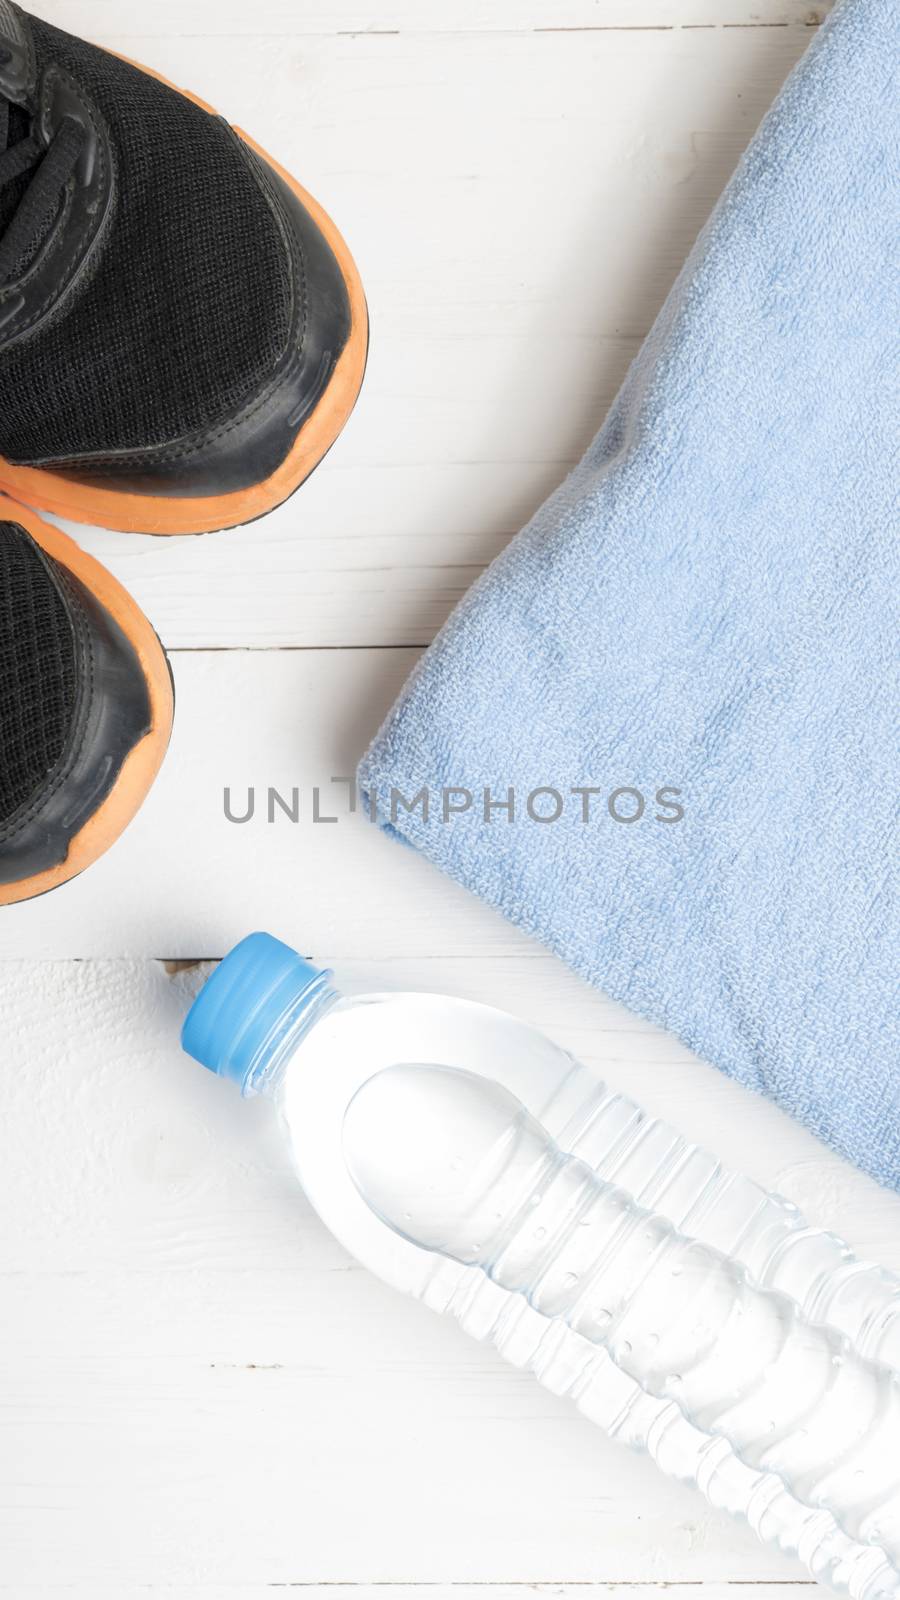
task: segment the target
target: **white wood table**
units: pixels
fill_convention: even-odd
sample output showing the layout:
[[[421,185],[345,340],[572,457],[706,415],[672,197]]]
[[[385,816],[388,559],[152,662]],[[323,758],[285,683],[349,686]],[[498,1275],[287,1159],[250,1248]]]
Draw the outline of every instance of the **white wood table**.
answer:
[[[207,539],[155,540],[88,531],[78,536],[136,592],[171,652],[179,700],[174,746],[159,785],[125,840],[84,878],[0,922],[0,1012],[4,1020],[0,1258],[4,1414],[0,1455],[0,1594],[20,1600],[269,1600],[296,1588],[352,1600],[370,1590],[512,1598],[524,1589],[602,1593],[702,1587],[711,1600],[738,1583],[765,1600],[805,1574],[601,1435],[533,1382],[358,1269],[325,1234],[294,1185],[266,1105],[245,1103],[179,1055],[178,1028],[198,972],[175,963],[218,956],[250,928],[267,926],[357,985],[444,988],[526,1014],[648,1106],[846,1234],[858,1250],[900,1268],[900,1204],[667,1037],[587,989],[547,955],[356,815],[326,827],[312,822],[313,789],[327,812],[414,660],[461,594],[586,446],[737,156],[827,8],[800,0],[200,0],[33,0],[50,19],[146,62],[220,107],[295,171],[346,231],[372,307],[373,355],[361,402],[343,438],[303,492],[263,524]],[[265,820],[267,786],[299,793],[300,820]],[[258,815],[243,826],[226,821],[223,790],[239,811],[254,785]]]

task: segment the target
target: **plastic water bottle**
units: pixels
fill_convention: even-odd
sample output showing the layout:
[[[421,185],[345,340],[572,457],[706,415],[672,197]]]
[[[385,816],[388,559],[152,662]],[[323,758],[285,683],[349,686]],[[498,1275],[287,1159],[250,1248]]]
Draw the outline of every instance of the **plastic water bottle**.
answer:
[[[802,1558],[815,1576],[861,1600],[900,1598],[900,1337],[900,1279],[858,1261],[836,1236],[807,1228],[794,1207],[731,1172],[614,1093],[533,1028],[488,1007],[413,992],[341,997],[330,978],[265,934],[239,944],[204,987],[184,1027],[184,1047],[207,1067],[234,1080],[245,1094],[268,1093],[283,1113],[301,1182],[324,1221],[355,1256],[382,1277],[457,1319],[557,1392],[568,1394],[610,1434],[649,1451],[666,1472],[700,1487],[712,1504],[746,1517],[762,1539]]]

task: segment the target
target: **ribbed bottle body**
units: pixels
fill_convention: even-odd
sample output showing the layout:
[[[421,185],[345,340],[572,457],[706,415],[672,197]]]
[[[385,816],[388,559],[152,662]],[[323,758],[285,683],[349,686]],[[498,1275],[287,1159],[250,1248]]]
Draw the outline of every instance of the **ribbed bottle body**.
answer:
[[[859,1263],[839,1238],[808,1227],[795,1206],[723,1167],[715,1158],[598,1082],[596,1075],[530,1027],[488,1007],[432,995],[386,993],[343,999],[311,1033],[286,1071],[280,1096],[302,1182],[327,1225],[356,1257],[385,1280],[456,1318],[474,1337],[490,1340],[514,1365],[531,1371],[554,1393],[568,1396],[610,1436],[648,1453],[669,1476],[696,1486],[712,1505],[747,1520],[762,1540],[802,1560],[815,1577],[858,1600],[900,1600],[900,1575],[881,1549],[843,1532],[827,1509],[802,1504],[775,1472],[739,1459],[729,1441],[689,1422],[672,1395],[652,1395],[601,1347],[557,1315],[541,1314],[519,1293],[490,1280],[479,1265],[464,1265],[400,1239],[362,1203],[346,1170],[343,1141],[344,1116],[356,1092],[374,1074],[398,1062],[445,1063],[501,1081],[521,1098],[563,1152],[575,1155],[601,1178],[696,1241],[730,1257],[753,1284],[787,1295],[812,1322],[854,1342],[860,1354],[900,1368],[900,1280],[880,1268]]]
[[[755,1284],[791,1296],[806,1317],[855,1343],[858,1353],[900,1369],[900,1279],[878,1266],[859,1262],[837,1236],[808,1226],[795,1205],[730,1170],[659,1120],[650,1118],[627,1098],[605,1088],[587,1068],[574,1064],[544,1108],[543,1121],[560,1145],[586,1162],[593,1171],[694,1238],[729,1254]],[[436,1263],[422,1291],[426,1303],[451,1314],[475,1337],[490,1340],[511,1363],[533,1372],[552,1392],[572,1398],[584,1413],[612,1437],[649,1454],[666,1474],[697,1487],[711,1504],[749,1522],[761,1540],[799,1558],[819,1581],[860,1600],[899,1600],[900,1574],[883,1549],[847,1534],[828,1511],[800,1503],[775,1471],[744,1464],[726,1438],[712,1435],[686,1419],[676,1397],[652,1395],[614,1361],[609,1351],[560,1320],[541,1315],[525,1298],[487,1279],[478,1269],[443,1260]]]

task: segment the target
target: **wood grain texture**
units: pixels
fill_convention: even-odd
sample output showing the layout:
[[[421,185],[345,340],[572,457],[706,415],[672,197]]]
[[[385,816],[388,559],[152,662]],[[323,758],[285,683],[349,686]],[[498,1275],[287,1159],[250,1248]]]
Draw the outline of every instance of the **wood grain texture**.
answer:
[[[551,31],[569,29],[652,31],[715,27],[816,27],[831,8],[832,0],[490,0],[457,0],[451,9],[437,0],[385,0],[376,6],[369,0],[259,0],[251,9],[241,0],[156,0],[152,7],[135,4],[133,0],[43,0],[41,14],[61,27],[75,28],[93,36],[115,27],[149,37],[170,32],[206,37],[249,34],[257,38],[273,30],[300,37],[311,34],[340,35],[361,31],[378,37],[398,31],[422,33]]]
[[[0,918],[0,956],[218,956],[256,925],[305,944],[313,935],[330,955],[419,952],[523,950],[528,941],[417,857],[385,839],[360,812],[347,814],[348,785],[332,785],[332,777],[351,776],[371,734],[399,691],[418,654],[414,650],[269,652],[210,651],[175,655],[176,719],[169,755],[154,790],[120,844],[87,873],[53,894],[16,907],[16,917]],[[224,804],[227,787],[234,817],[247,813],[249,791],[255,793],[256,815],[245,825],[227,821]],[[293,823],[276,802],[268,812],[271,787],[291,806],[297,790],[298,821]],[[320,790],[319,816],[339,816],[338,823],[314,822],[314,789]]]
[[[155,1586],[152,1592],[165,1595],[166,1600],[278,1600],[278,1596],[306,1591],[310,1600],[530,1600],[647,1600],[697,1600],[698,1585],[661,1582],[637,1583],[570,1582],[452,1583],[308,1583],[301,1580],[269,1583],[236,1582]],[[799,1600],[822,1593],[813,1582],[782,1580],[770,1583],[738,1580],[703,1584],[703,1600],[788,1600],[800,1590]],[[146,1600],[148,1585],[126,1585],[95,1587],[91,1592],[101,1600]],[[27,1600],[58,1600],[58,1596],[75,1593],[75,1584],[28,1587]],[[0,1596],[13,1593],[0,1582]]]
[[[309,1600],[489,1600],[510,1600],[613,1600],[697,1600],[697,1584],[642,1583],[464,1583],[309,1583],[301,1581],[268,1583],[182,1584],[154,1590],[172,1600],[278,1600],[278,1595],[305,1590]],[[790,1600],[799,1588],[817,1596],[820,1592],[814,1584],[796,1581],[742,1583],[738,1585],[727,1582],[714,1582],[703,1585],[704,1600]],[[93,1589],[99,1600],[115,1595],[115,1600],[147,1600],[147,1585]],[[28,1600],[58,1600],[59,1595],[74,1592],[74,1585],[28,1587]],[[0,1581],[0,1596],[11,1591]]]
[[[0,1123],[7,1132],[0,1231],[4,1317],[4,1449],[0,1457],[0,1543],[7,1592],[30,1599],[33,1590],[121,1597],[139,1574],[144,1591],[170,1596],[339,1584],[534,1584],[795,1579],[803,1574],[595,1429],[497,1356],[355,1267],[318,1223],[296,1186],[269,1106],[241,1098],[180,1054],[178,1026],[202,971],[168,975],[161,963],[121,962],[0,965],[0,1008],[6,1028]],[[838,1216],[857,1248],[899,1265],[900,1204],[824,1151],[779,1113],[716,1077],[658,1033],[587,992],[552,962],[414,961],[337,963],[338,982],[359,990],[398,985],[446,990],[514,1007],[699,1138],[714,1130],[720,1151],[802,1200],[814,1220]]]

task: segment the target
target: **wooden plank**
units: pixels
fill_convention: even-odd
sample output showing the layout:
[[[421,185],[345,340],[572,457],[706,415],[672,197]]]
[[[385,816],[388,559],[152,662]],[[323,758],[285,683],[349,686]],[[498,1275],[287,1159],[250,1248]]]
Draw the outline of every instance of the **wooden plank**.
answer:
[[[8,1139],[0,1183],[0,1263],[4,1308],[4,1450],[0,1456],[0,1536],[6,1592],[124,1596],[139,1572],[142,1591],[177,1596],[270,1593],[284,1586],[498,1584],[510,1588],[618,1583],[646,1586],[646,1600],[659,1582],[789,1581],[803,1574],[594,1429],[565,1405],[443,1321],[354,1268],[299,1195],[269,1107],[241,1099],[180,1054],[178,1025],[200,973],[169,975],[158,962],[0,964],[0,1007],[6,1028],[0,1114]],[[839,1217],[856,1246],[898,1266],[900,1203],[826,1153],[782,1116],[585,992],[547,958],[524,962],[340,962],[338,981],[364,989],[402,981],[508,1004],[548,1026],[562,1043],[604,1056],[611,1079],[676,1106],[688,1134],[716,1126],[721,1154],[803,1196],[815,1221]]]
[[[443,34],[260,36],[247,52],[225,32],[208,38],[175,21],[148,42],[147,61],[210,98],[280,156],[334,213],[359,259],[373,314],[372,358],[361,402],[346,432],[318,473],[295,499],[263,523],[225,537],[179,541],[84,533],[85,542],[130,585],[172,647],[426,643],[483,566],[560,481],[599,425],[686,254],[751,134],[811,33],[804,27]],[[107,35],[111,45],[134,54],[138,43],[121,32]]]
[[[666,1584],[542,1583],[407,1584],[393,1583],[369,1584],[308,1583],[301,1582],[277,1584],[178,1585],[177,1600],[277,1600],[272,1591],[304,1589],[310,1600],[523,1600],[523,1590],[537,1600],[634,1600],[697,1600],[697,1584]],[[94,1596],[99,1600],[114,1593],[115,1600],[146,1600],[147,1586],[116,1586],[114,1590],[67,1583],[27,1590],[28,1600],[56,1600],[60,1594]],[[817,1586],[800,1580],[796,1583],[741,1583],[741,1600],[786,1600],[785,1590],[809,1589],[818,1594]],[[732,1584],[711,1582],[702,1585],[703,1600],[736,1600]],[[12,1592],[0,1581],[0,1596]],[[176,1591],[165,1590],[171,1600]]]
[[[152,37],[168,32],[217,37],[225,34],[261,36],[274,32],[291,35],[364,33],[385,37],[395,32],[508,32],[606,29],[629,31],[689,29],[699,27],[816,27],[831,9],[832,0],[690,0],[490,0],[459,0],[451,9],[437,0],[386,0],[376,6],[369,0],[259,0],[251,9],[237,0],[155,0],[153,7],[136,7],[125,24],[133,36]],[[102,41],[111,28],[122,28],[121,0],[42,0],[41,14],[54,23]]]
[[[465,948],[494,952],[522,948],[526,943],[495,914],[443,879],[424,860],[384,838],[361,814],[347,815],[348,787],[331,784],[334,777],[349,777],[417,657],[417,651],[191,652],[174,656],[177,704],[174,740],[161,776],[134,824],[117,846],[87,873],[48,896],[18,906],[0,921],[0,958],[123,955],[215,956],[256,925],[304,942],[317,921],[319,937],[333,955],[390,954],[414,946],[425,952]],[[227,820],[225,789],[230,789],[232,816],[244,816],[252,788],[257,809],[245,825]],[[297,789],[296,823],[267,798],[271,786],[292,806]],[[339,816],[336,825],[314,822],[315,788],[320,790],[319,814]]]

